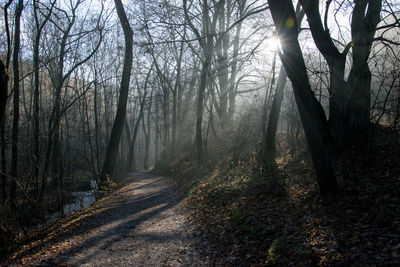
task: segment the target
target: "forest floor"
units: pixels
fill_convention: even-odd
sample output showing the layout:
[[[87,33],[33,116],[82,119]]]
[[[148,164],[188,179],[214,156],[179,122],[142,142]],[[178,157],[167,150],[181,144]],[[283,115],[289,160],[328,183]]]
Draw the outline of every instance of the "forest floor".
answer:
[[[37,230],[35,236],[30,243],[23,246],[11,256],[9,260],[0,265],[23,266],[112,266],[205,266],[213,265],[210,258],[203,257],[210,248],[205,239],[185,220],[185,210],[175,192],[171,178],[159,176],[145,172],[132,174],[124,180],[125,186],[103,199],[95,203],[92,207],[78,212],[49,224]]]
[[[120,188],[88,208],[39,228],[32,236],[31,241],[20,247],[3,265],[22,266],[38,265],[43,266],[67,266],[71,265],[90,266],[311,266],[384,266],[400,266],[400,135],[378,127],[368,145],[354,144],[335,154],[335,161],[340,192],[336,195],[323,197],[319,194],[309,154],[305,146],[301,145],[293,149],[281,149],[276,157],[277,169],[266,176],[256,175],[259,168],[256,153],[223,158],[219,163],[199,168],[189,157],[183,157],[168,167],[171,178],[150,173],[133,173],[120,183]],[[271,189],[268,179],[275,175],[281,186]]]
[[[258,164],[257,155],[234,155],[211,167],[207,170],[197,168],[195,163],[185,159],[176,162],[171,169],[171,174],[175,177],[180,188],[187,191],[187,206],[190,213],[189,217],[215,245],[216,256],[224,259],[226,266],[380,266],[400,266],[400,134],[381,128],[376,128],[372,138],[366,145],[362,143],[350,145],[335,154],[337,177],[340,191],[337,195],[324,197],[319,194],[310,157],[304,144],[292,149],[281,147],[276,158],[277,169],[266,176],[257,175]],[[272,189],[268,181],[274,175],[281,185]]]

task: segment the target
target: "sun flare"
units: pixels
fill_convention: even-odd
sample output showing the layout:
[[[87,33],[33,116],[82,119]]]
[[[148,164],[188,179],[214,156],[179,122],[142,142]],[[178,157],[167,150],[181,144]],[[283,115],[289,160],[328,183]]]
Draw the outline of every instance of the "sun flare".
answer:
[[[268,51],[277,51],[281,49],[281,45],[279,39],[276,35],[274,35],[268,38],[266,43]]]

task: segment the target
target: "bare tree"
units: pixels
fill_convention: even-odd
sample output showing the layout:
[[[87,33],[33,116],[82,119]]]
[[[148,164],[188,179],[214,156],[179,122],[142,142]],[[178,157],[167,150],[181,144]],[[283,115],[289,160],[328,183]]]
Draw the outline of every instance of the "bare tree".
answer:
[[[40,60],[40,44],[41,36],[42,32],[52,13],[53,8],[56,1],[53,1],[50,6],[42,21],[40,21],[39,14],[39,1],[33,0],[33,7],[35,26],[35,30],[36,30],[34,38],[33,52],[34,78],[33,115],[33,162],[35,186],[35,192],[38,198],[39,175],[40,155],[40,143],[39,138],[40,134],[39,119],[39,102],[40,80],[39,76]]]
[[[100,181],[105,182],[108,176],[112,174],[120,140],[126,116],[126,108],[128,97],[130,79],[133,59],[133,32],[123,6],[121,0],[114,0],[117,12],[125,37],[125,47],[124,64],[123,68],[117,112],[109,140],[101,174],[100,175]]]
[[[268,121],[266,132],[264,138],[265,145],[264,146],[264,155],[269,154],[273,155],[275,151],[275,142],[276,134],[279,118],[283,97],[284,90],[287,78],[286,72],[283,66],[282,66],[279,72],[278,79],[273,100],[269,116]],[[304,17],[304,10],[300,10],[300,5],[298,2],[296,9],[296,18],[298,23],[298,27],[299,27]]]
[[[138,134],[139,126],[144,115],[144,111],[148,89],[147,88],[152,69],[151,70],[151,67],[146,76],[144,84],[142,100],[140,102],[139,113],[137,119],[134,124],[133,129],[133,134],[129,141],[128,139],[129,145],[129,150],[127,160],[127,168],[126,168],[128,172],[131,172],[136,170],[135,158],[134,156],[136,139]],[[140,91],[139,84],[137,84],[138,88]]]
[[[352,10],[351,29],[352,40],[345,46],[342,52],[340,52],[331,36],[327,21],[329,8],[332,1],[327,1],[323,23],[319,10],[319,0],[301,0],[300,2],[305,11],[313,38],[316,45],[328,64],[331,75],[330,80],[330,104],[329,121],[331,130],[334,140],[337,144],[343,144],[346,137],[352,136],[352,133],[365,135],[368,131],[370,120],[370,116],[371,94],[370,90],[371,82],[371,75],[368,64],[368,60],[378,23],[380,22],[380,13],[382,6],[382,1],[378,0],[368,0],[356,1]],[[351,48],[352,50],[352,63],[347,81],[345,79],[346,57]]]
[[[321,194],[334,193],[337,191],[337,185],[328,147],[329,134],[327,121],[322,107],[315,97],[310,86],[302,53],[297,39],[298,35],[296,16],[292,2],[288,0],[278,2],[273,0],[269,0],[270,10],[278,33],[282,48],[280,55],[281,61],[292,83],[294,93],[299,112],[305,132],[308,145],[314,165]]]
[[[216,26],[218,15],[218,13],[214,13],[212,20],[209,15],[210,11],[210,8],[207,0],[203,0],[201,4],[202,12],[202,33],[204,33],[204,37],[200,32],[198,28],[192,23],[192,18],[190,18],[187,5],[187,0],[183,0],[185,19],[189,26],[195,34],[198,41],[202,50],[204,58],[203,58],[201,71],[200,78],[200,82],[197,95],[196,114],[196,153],[197,161],[200,165],[204,160],[203,143],[202,128],[204,105],[204,99],[205,91],[207,84],[207,78],[214,50],[213,36],[215,35]]]
[[[8,77],[6,73],[5,65],[1,60],[0,62],[0,125],[2,133],[1,132],[2,142],[2,172],[0,175],[1,179],[1,183],[2,203],[4,203],[5,202],[7,197],[6,186],[5,159],[5,155],[3,155],[3,147],[5,144],[4,139],[3,141],[4,135],[4,126],[5,114],[7,102],[8,92],[7,94],[8,88]]]
[[[23,0],[19,0],[15,12],[14,40],[13,53],[13,82],[14,80],[13,89],[13,112],[12,145],[12,154],[11,171],[11,175],[13,178],[11,182],[10,195],[11,205],[14,206],[16,205],[16,179],[18,179],[18,135],[20,114],[19,107],[19,101],[20,93],[19,88],[19,62],[20,40],[20,24],[21,16],[23,8]]]
[[[74,28],[76,25],[78,16],[77,11],[84,0],[79,0],[75,2],[70,2],[70,13],[64,10],[56,9],[64,16],[57,16],[50,20],[57,34],[61,34],[56,43],[50,42],[49,47],[49,53],[57,53],[52,57],[56,58],[46,67],[49,69],[49,74],[54,90],[54,103],[48,123],[48,137],[45,155],[44,169],[42,174],[41,189],[38,200],[42,200],[44,190],[47,182],[47,178],[51,161],[52,165],[51,168],[53,180],[62,185],[62,171],[60,122],[64,113],[70,105],[67,107],[63,107],[62,98],[62,90],[73,72],[80,66],[87,62],[97,51],[102,43],[103,35],[102,15],[103,9],[95,20],[92,29],[82,29],[75,33]],[[83,37],[87,37],[91,33],[98,34],[98,39],[89,50],[89,53],[81,57],[77,47],[83,43]],[[86,26],[87,22],[83,21],[81,23]],[[72,56],[72,61],[67,60]],[[94,40],[88,40],[89,44]],[[73,56],[69,53],[75,53]],[[55,50],[52,46],[56,46]]]

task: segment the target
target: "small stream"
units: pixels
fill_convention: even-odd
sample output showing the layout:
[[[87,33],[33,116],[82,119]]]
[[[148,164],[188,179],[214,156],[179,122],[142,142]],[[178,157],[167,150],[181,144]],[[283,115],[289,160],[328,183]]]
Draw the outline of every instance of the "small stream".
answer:
[[[74,199],[72,203],[67,203],[69,204],[64,205],[63,210],[65,215],[68,215],[80,210],[86,208],[90,207],[96,200],[95,195],[98,190],[98,186],[96,181],[91,179],[90,184],[91,190],[87,191],[83,191],[73,192],[71,193]],[[55,220],[59,218],[60,218],[60,212],[56,212],[49,214],[49,215],[48,219],[51,221]]]

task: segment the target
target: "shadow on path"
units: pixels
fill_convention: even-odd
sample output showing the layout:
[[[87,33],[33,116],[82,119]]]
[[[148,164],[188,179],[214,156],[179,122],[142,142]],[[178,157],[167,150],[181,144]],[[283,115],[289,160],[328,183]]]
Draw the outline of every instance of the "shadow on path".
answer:
[[[150,173],[134,173],[128,176],[132,178],[132,182],[118,191],[119,196],[116,202],[104,210],[88,216],[80,221],[82,226],[76,226],[74,230],[69,231],[58,238],[55,247],[68,243],[69,247],[57,255],[43,260],[39,264],[43,266],[52,265],[102,266],[107,265],[155,266],[170,265],[198,266],[204,264],[197,253],[196,247],[199,242],[193,235],[185,220],[181,205],[176,197],[170,178],[155,176]]]

